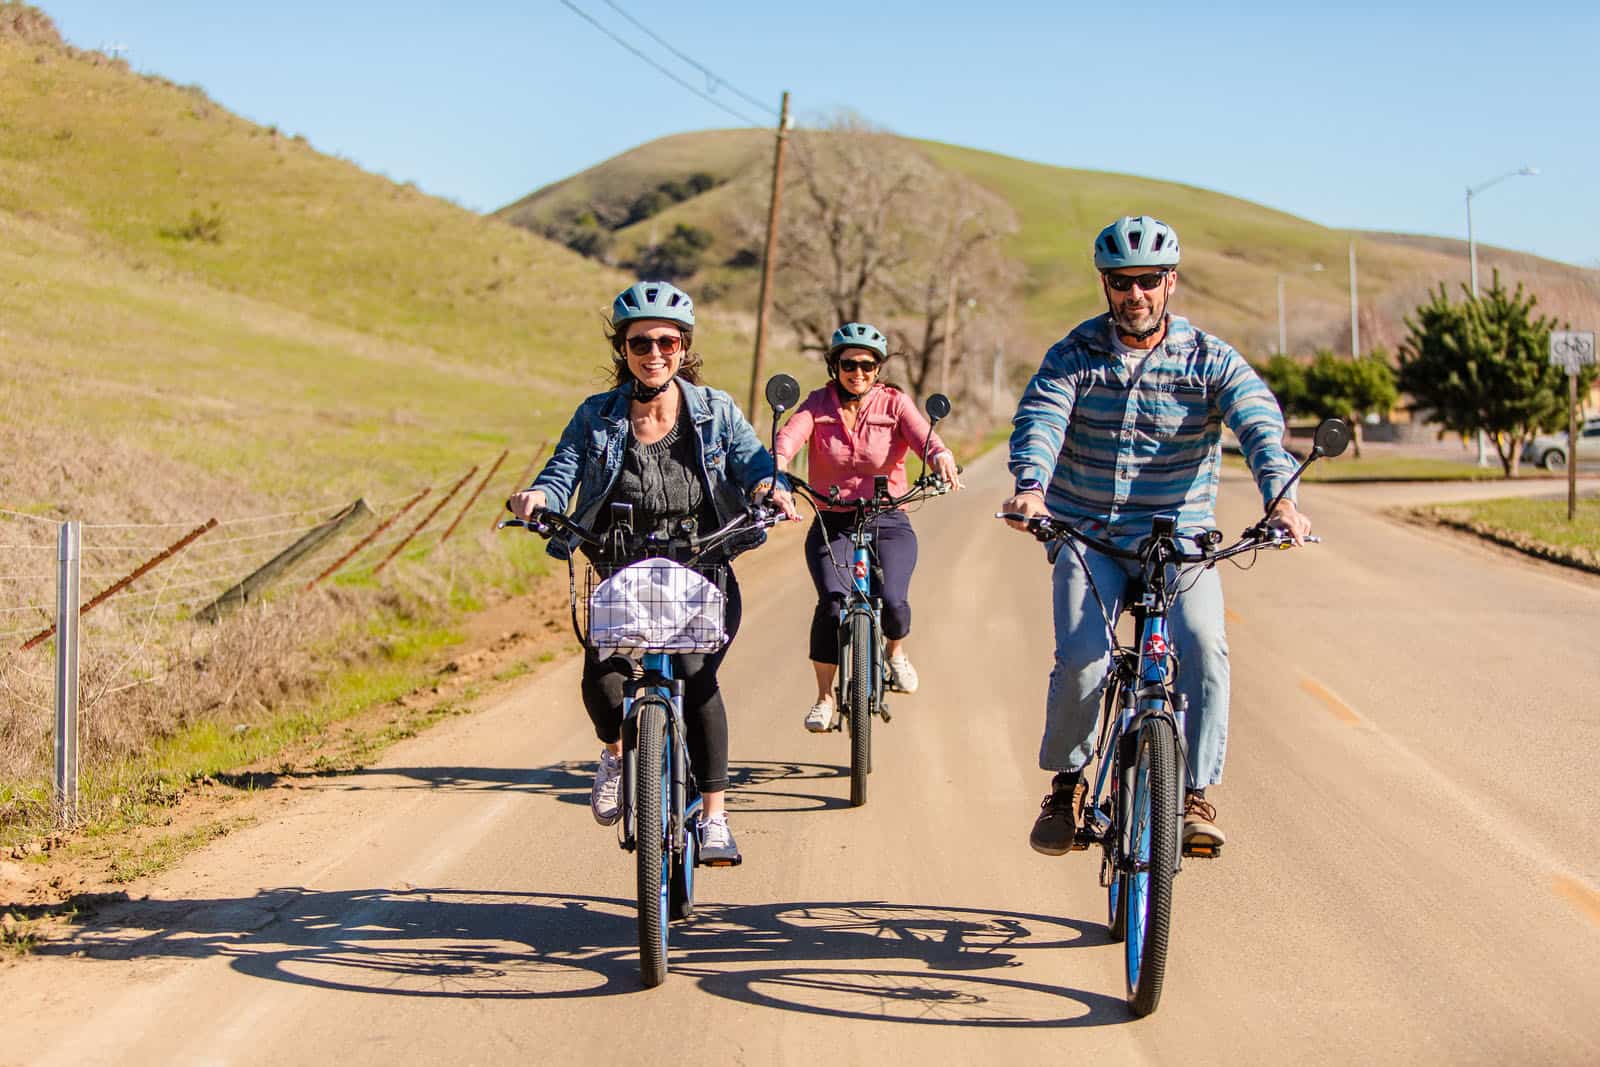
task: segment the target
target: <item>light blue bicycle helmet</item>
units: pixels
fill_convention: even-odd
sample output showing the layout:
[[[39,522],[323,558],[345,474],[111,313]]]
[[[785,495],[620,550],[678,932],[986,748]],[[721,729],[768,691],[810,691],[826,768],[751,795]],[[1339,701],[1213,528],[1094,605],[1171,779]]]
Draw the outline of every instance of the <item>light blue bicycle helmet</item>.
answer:
[[[1130,267],[1177,267],[1180,256],[1178,236],[1171,226],[1149,215],[1123,217],[1104,228],[1094,241],[1094,265],[1100,271]]]
[[[695,325],[692,300],[686,293],[667,282],[653,281],[640,281],[619,294],[613,302],[611,322],[614,329],[629,322],[642,319],[661,319],[675,322],[692,329]]]
[[[836,354],[843,349],[854,347],[863,348],[875,352],[880,362],[887,359],[887,338],[875,327],[867,323],[854,322],[844,324],[834,331],[830,340],[827,357],[831,369],[835,361]]]

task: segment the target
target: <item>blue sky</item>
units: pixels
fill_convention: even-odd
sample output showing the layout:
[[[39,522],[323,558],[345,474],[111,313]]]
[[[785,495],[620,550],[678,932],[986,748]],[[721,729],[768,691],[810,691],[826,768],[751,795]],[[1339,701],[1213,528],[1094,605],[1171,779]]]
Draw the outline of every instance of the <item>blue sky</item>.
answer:
[[[1269,3],[916,3],[894,0],[769,5],[716,0],[614,0],[670,44],[772,108],[787,88],[801,122],[847,107],[899,133],[968,145],[1047,163],[1148,175],[1226,192],[1333,226],[1465,237],[1464,189],[1529,163],[1541,174],[1510,179],[1473,200],[1477,240],[1600,268],[1600,2]],[[305,135],[319,148],[475,209],[488,210],[642,142],[676,132],[742,123],[643,64],[556,0],[462,0],[458,3],[283,0],[247,5],[206,0],[43,0],[65,35],[79,47],[121,46],[136,69],[203,86],[216,101],[256,121]],[[571,1],[704,90],[707,79],[625,21],[605,0]],[[713,97],[754,118],[767,118],[723,86]]]

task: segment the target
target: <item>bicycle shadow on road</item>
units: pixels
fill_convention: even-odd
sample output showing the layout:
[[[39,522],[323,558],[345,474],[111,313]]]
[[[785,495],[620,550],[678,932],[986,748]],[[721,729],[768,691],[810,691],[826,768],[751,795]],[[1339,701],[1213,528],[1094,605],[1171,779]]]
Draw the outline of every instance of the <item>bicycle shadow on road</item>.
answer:
[[[317,891],[290,886],[241,899],[124,901],[108,903],[68,932],[37,944],[35,955],[103,960],[224,959],[242,975],[318,988],[405,997],[539,1000],[604,997],[640,992],[634,901],[600,896],[418,888]],[[1023,978],[1016,973],[1031,959],[1055,972],[1053,952],[1106,943],[1098,926],[1073,920],[1000,910],[857,901],[751,905],[701,904],[693,920],[672,926],[672,981],[691,981],[705,993],[779,1011],[920,1025],[1051,1028],[1108,1025],[1130,1018],[1121,998]]]
[[[396,790],[437,790],[486,793],[509,792],[548,796],[562,803],[587,806],[596,766],[595,761],[567,761],[536,768],[493,768],[452,766],[365,768],[328,780],[317,788],[331,791]],[[742,814],[833,810],[849,807],[847,798],[800,791],[792,787],[797,783],[847,777],[846,767],[789,761],[748,761],[730,765],[729,810]],[[394,783],[377,781],[386,778],[400,779]]]

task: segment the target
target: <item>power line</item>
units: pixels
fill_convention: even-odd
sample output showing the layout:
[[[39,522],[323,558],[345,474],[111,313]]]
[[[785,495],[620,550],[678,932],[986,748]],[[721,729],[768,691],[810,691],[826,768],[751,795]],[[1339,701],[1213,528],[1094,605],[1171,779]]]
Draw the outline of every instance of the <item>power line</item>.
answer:
[[[645,53],[614,33],[570,0],[561,0],[562,4],[577,14],[614,41],[679,85],[751,126],[760,126],[765,124],[751,118],[699,89],[678,76]]]
[[[779,113],[768,105],[744,92],[689,56],[680,51],[622,8],[612,0],[602,0],[614,11],[681,60],[702,72],[711,84],[713,92],[718,85],[725,87],[752,105],[764,111],[774,119],[779,118]]]

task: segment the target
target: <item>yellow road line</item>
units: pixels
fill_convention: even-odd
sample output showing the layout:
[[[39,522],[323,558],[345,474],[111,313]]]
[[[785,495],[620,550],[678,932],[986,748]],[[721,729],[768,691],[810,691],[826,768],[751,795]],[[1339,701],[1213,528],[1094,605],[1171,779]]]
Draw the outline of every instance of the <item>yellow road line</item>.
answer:
[[[1302,677],[1300,684],[1302,689],[1322,702],[1340,721],[1349,725],[1361,725],[1364,721],[1362,717],[1328,689],[1311,677]]]
[[[1600,893],[1577,880],[1566,876],[1557,876],[1555,880],[1555,892],[1577,906],[1592,921],[1600,925]]]

